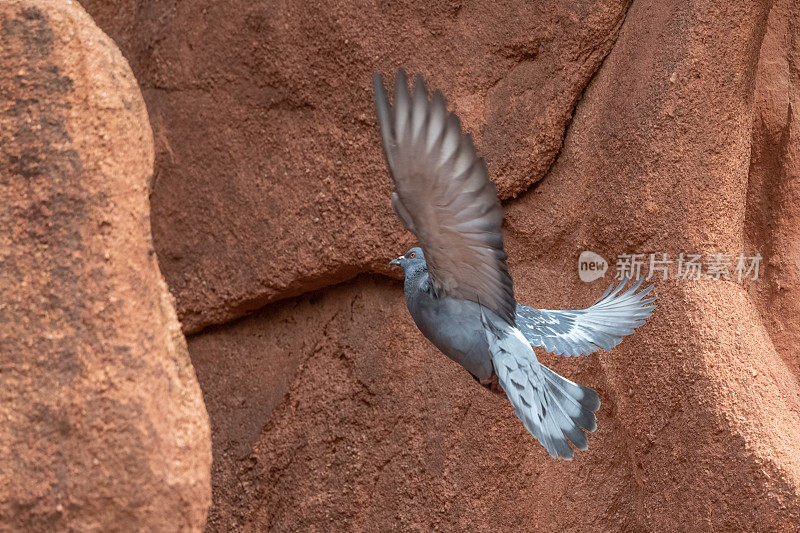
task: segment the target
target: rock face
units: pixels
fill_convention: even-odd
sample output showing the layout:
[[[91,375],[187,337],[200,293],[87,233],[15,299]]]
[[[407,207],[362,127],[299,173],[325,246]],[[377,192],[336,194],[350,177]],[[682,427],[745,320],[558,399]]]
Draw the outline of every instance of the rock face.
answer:
[[[367,531],[498,530],[565,529],[611,530],[631,524],[631,479],[623,467],[630,459],[620,442],[613,397],[604,383],[598,359],[568,360],[545,357],[547,365],[599,390],[604,402],[588,452],[571,463],[552,461],[518,421],[508,401],[478,386],[469,375],[427,343],[408,316],[396,282],[365,276],[351,283],[270,307],[254,316],[191,338],[190,347],[213,422],[215,501],[208,530],[277,530]]]
[[[739,530],[756,527],[777,530],[795,528],[800,514],[800,429],[800,402],[796,348],[784,355],[776,349],[775,321],[782,321],[772,300],[785,300],[799,265],[787,238],[780,249],[774,236],[756,237],[753,232],[771,230],[762,220],[797,216],[799,206],[780,167],[764,171],[750,154],[782,150],[761,141],[772,120],[789,125],[792,93],[797,88],[791,66],[783,69],[772,62],[794,52],[779,48],[792,42],[781,26],[789,23],[787,6],[778,2],[770,15],[769,2],[696,2],[689,8],[674,2],[634,2],[618,39],[579,105],[559,160],[536,191],[507,206],[507,221],[511,235],[510,256],[524,258],[526,250],[549,250],[540,261],[553,272],[582,245],[611,258],[622,252],[668,253],[674,259],[681,253],[761,254],[766,258],[760,282],[670,280],[656,285],[661,302],[652,323],[621,349],[600,357],[602,371],[615,399],[620,441],[625,444],[635,501],[633,529],[668,529],[675,524],[697,524],[690,529]],[[574,293],[569,280],[563,279],[558,292]],[[776,206],[756,198],[776,198]],[[758,172],[766,182],[749,178]],[[771,180],[786,193],[772,190]]]
[[[155,131],[157,162],[153,217],[157,251],[188,331],[220,323],[189,338],[189,347],[209,409],[215,453],[210,529],[289,530],[674,530],[793,530],[800,521],[800,357],[797,352],[800,192],[797,186],[798,14],[791,0],[757,1],[534,3],[525,11],[509,3],[428,3],[423,7],[335,2],[241,3],[235,0],[211,4],[130,1],[114,5],[89,0],[87,7],[124,50],[144,87]],[[759,280],[677,279],[674,263],[668,281],[655,277],[659,306],[650,322],[612,352],[570,360],[541,355],[554,370],[599,390],[603,403],[589,450],[570,464],[551,460],[515,419],[507,401],[487,393],[421,337],[404,308],[400,283],[374,275],[412,241],[390,214],[389,187],[368,91],[372,70],[392,71],[400,64],[444,90],[470,130],[505,198],[507,243],[518,300],[541,308],[581,307],[591,303],[611,279],[582,284],[574,266],[581,251],[591,250],[612,261],[622,253],[763,255]],[[285,299],[235,323],[229,319],[276,299]]]
[[[0,107],[0,331],[0,529],[35,531],[76,530],[197,530],[203,527],[210,499],[210,440],[207,414],[170,297],[159,272],[150,237],[148,187],[153,161],[153,142],[144,103],[130,69],[114,43],[100,31],[82,8],[71,1],[14,0],[0,4]]]
[[[84,3],[102,27],[120,43],[143,89],[155,133],[157,162],[152,197],[154,239],[161,267],[177,302],[179,316],[187,333],[234,318],[265,303],[347,279],[365,271],[387,272],[387,261],[413,243],[397,224],[386,198],[391,190],[376,137],[371,88],[371,73],[378,68],[391,74],[401,63],[413,72],[423,72],[452,99],[466,126],[472,130],[504,197],[516,195],[541,178],[557,154],[576,101],[611,46],[626,9],[625,0],[607,0],[580,5],[542,0],[523,7],[513,0],[485,3],[437,2],[422,5],[292,0],[284,4],[233,0],[205,6],[184,2],[122,2],[88,1]]]

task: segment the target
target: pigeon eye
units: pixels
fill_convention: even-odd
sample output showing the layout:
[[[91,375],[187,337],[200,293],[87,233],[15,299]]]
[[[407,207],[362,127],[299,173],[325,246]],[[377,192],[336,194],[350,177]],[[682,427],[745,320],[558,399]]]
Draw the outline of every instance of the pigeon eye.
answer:
[[[415,256],[415,252],[411,252],[409,255],[410,258],[414,258]]]

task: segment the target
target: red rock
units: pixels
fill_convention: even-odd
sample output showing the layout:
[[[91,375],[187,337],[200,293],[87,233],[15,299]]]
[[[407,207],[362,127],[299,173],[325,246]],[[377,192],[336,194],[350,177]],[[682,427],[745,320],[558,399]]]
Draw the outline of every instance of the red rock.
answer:
[[[761,49],[754,96],[754,117],[751,158],[747,192],[747,209],[745,217],[745,241],[751,248],[764,247],[769,251],[768,283],[757,285],[749,292],[760,306],[764,322],[777,351],[785,361],[795,369],[800,369],[800,357],[796,348],[800,339],[800,330],[795,325],[800,312],[798,293],[800,286],[800,232],[800,191],[797,178],[800,173],[798,143],[800,123],[795,115],[800,107],[800,93],[798,89],[798,74],[800,67],[800,53],[796,36],[793,32],[798,23],[798,14],[793,3],[787,0],[779,0],[773,5]]]
[[[158,270],[150,236],[148,186],[153,166],[153,143],[144,102],[126,61],[111,40],[100,31],[81,7],[68,0],[14,0],[0,4],[0,106],[0,358],[0,529],[24,531],[89,530],[200,530],[209,506],[210,437],[207,415],[170,296]]]
[[[625,514],[633,503],[628,478],[615,476],[629,459],[624,449],[617,446],[618,422],[613,419],[614,403],[598,374],[599,359],[566,360],[547,357],[547,363],[566,375],[597,387],[605,398],[596,433],[592,435],[589,452],[579,455],[574,462],[553,461],[517,420],[508,401],[482,388],[465,372],[431,346],[418,332],[405,309],[401,291],[395,282],[365,276],[351,283],[269,307],[256,315],[190,338],[190,347],[211,416],[215,454],[215,504],[210,515],[208,530],[317,530],[333,531],[346,530],[502,530],[522,527],[616,529],[631,522]],[[242,404],[227,399],[242,393]]]
[[[599,390],[603,403],[589,449],[572,463],[553,461],[517,422],[507,401],[487,393],[421,337],[403,307],[400,284],[370,276],[266,307],[253,316],[204,331],[188,341],[210,411],[216,456],[210,530],[504,530],[793,530],[800,521],[800,448],[797,339],[797,120],[792,112],[797,84],[796,10],[790,1],[684,2],[593,3],[590,11],[540,4],[531,16],[516,17],[513,8],[433,3],[423,7],[304,3],[271,7],[227,1],[207,9],[151,3],[140,9],[89,2],[90,9],[121,43],[143,82],[157,137],[157,182],[153,198],[157,248],[189,332],[240,315],[250,308],[375,270],[412,242],[390,215],[389,180],[382,162],[368,89],[371,70],[391,71],[399,64],[428,75],[432,85],[443,89],[472,132],[506,200],[507,245],[519,300],[550,309],[589,305],[610,280],[583,285],[574,269],[579,252],[589,249],[613,260],[619,253],[760,253],[765,257],[758,282],[657,280],[658,308],[652,320],[613,351],[579,359],[541,357],[562,374]]]
[[[152,198],[154,239],[162,270],[177,302],[179,316],[187,333],[235,318],[266,303],[348,279],[363,271],[389,272],[387,261],[412,245],[385,200],[390,191],[375,125],[371,88],[372,71],[381,70],[392,75],[398,66],[428,75],[432,84],[444,90],[477,140],[504,197],[516,195],[541,178],[557,154],[576,101],[613,42],[628,3],[618,0],[582,5],[540,2],[524,7],[513,1],[469,5],[443,2],[424,5],[292,2],[279,5],[233,0],[198,9],[196,5],[155,3],[134,9],[135,2],[101,2],[89,0],[84,3],[102,27],[120,42],[143,88],[156,138],[156,169]]]
[[[742,2],[731,4],[700,2],[688,7],[676,2],[633,3],[616,44],[579,104],[560,157],[535,194],[525,196],[507,206],[510,257],[524,258],[514,264],[519,298],[541,292],[540,280],[553,279],[555,272],[574,270],[573,259],[585,247],[611,259],[623,252],[667,252],[674,258],[681,252],[762,253],[767,272],[772,268],[770,241],[746,239],[747,197],[759,59],[770,3]],[[771,275],[762,271],[761,282],[675,280],[657,283],[659,306],[651,322],[618,348],[599,357],[603,373],[620,427],[616,443],[628,453],[626,469],[637,506],[631,510],[632,529],[670,529],[681,523],[693,530],[792,529],[800,516],[800,474],[797,369],[778,355],[762,315],[774,312],[749,295],[747,287],[759,287]],[[549,306],[573,300],[586,290],[570,274],[546,289]],[[526,258],[529,249],[541,252]]]

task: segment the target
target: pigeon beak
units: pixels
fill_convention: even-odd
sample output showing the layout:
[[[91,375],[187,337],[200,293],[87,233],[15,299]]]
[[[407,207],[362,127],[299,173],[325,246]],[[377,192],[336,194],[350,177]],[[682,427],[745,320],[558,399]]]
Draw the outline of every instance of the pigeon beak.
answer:
[[[400,264],[401,258],[402,260],[404,256],[401,256],[397,258],[390,261],[389,264],[392,265],[400,266],[401,262]]]

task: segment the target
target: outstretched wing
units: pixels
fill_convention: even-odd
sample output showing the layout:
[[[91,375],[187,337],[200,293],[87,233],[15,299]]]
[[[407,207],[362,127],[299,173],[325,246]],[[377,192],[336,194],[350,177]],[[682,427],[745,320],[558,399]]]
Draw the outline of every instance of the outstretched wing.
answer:
[[[430,99],[422,75],[416,76],[413,94],[409,94],[406,73],[401,69],[397,75],[397,86],[394,106],[390,108],[381,75],[376,73],[373,80],[376,108],[382,136],[384,152],[395,186],[392,202],[395,212],[405,226],[416,234],[424,253],[433,289],[436,294],[474,301],[490,309],[510,323],[514,322],[515,310],[512,281],[507,268],[502,235],[502,209],[497,199],[496,188],[489,178],[485,162],[476,155],[471,136],[462,134],[460,122],[456,115],[447,111],[445,98],[438,89]]]
[[[493,363],[499,382],[513,406],[516,414],[526,428],[545,448],[552,457],[571,459],[574,454],[569,442],[582,451],[588,448],[587,437],[583,430],[593,432],[596,428],[596,417],[594,413],[601,407],[597,391],[577,384],[559,375],[538,362],[530,345],[514,326],[497,327],[489,322],[482,312],[482,320]]]
[[[627,291],[619,293],[628,281],[625,277],[615,289],[612,283],[601,297],[591,307],[581,310],[540,310],[521,305],[516,306],[516,325],[531,345],[542,347],[549,352],[571,356],[588,355],[600,349],[609,350],[618,345],[626,335],[633,333],[635,328],[643,325],[654,309],[655,297],[645,298],[652,290],[653,284],[636,294],[643,281],[643,277]]]

